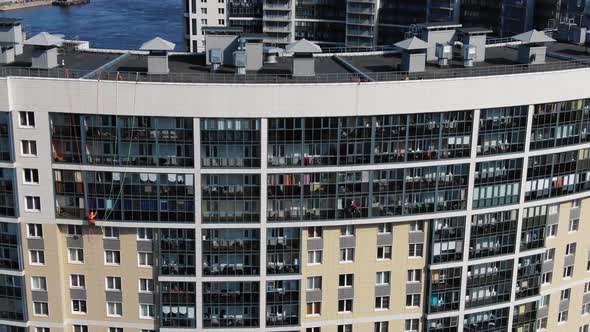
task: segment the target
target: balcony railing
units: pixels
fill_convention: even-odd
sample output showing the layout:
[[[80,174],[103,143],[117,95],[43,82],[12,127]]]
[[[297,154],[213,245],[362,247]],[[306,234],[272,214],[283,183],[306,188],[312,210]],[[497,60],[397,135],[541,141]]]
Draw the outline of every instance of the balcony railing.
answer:
[[[367,80],[356,73],[318,73],[314,76],[308,77],[295,77],[289,74],[258,74],[254,73],[243,75],[203,72],[191,73],[150,74],[143,72],[116,72],[102,72],[97,75],[98,80],[111,81],[158,82],[225,84],[265,84],[298,83],[302,84],[323,83],[338,83],[349,82],[360,83]],[[409,73],[401,71],[364,73],[374,81],[430,80],[456,78],[495,76],[536,73],[590,68],[590,61],[576,60],[558,61],[544,64],[528,65],[521,64],[509,65],[498,65],[482,67],[442,69],[433,70],[419,73]],[[61,79],[79,79],[92,71],[86,70],[73,70],[62,68],[49,69],[51,70],[16,67],[1,67],[0,72],[0,77],[56,78]]]

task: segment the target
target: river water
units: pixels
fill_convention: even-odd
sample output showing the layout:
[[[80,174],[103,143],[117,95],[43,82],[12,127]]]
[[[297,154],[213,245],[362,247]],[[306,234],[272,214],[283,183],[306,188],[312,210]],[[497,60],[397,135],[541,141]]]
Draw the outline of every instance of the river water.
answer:
[[[98,48],[137,49],[142,43],[158,36],[170,41],[176,43],[176,50],[185,51],[185,42],[183,36],[183,9],[182,0],[91,0],[90,4],[72,6],[67,8],[55,6],[38,7],[7,12],[0,12],[0,17],[15,17],[23,19],[23,28],[29,37],[39,32],[46,31],[52,33],[64,34],[66,39],[77,39],[90,41],[90,46]]]

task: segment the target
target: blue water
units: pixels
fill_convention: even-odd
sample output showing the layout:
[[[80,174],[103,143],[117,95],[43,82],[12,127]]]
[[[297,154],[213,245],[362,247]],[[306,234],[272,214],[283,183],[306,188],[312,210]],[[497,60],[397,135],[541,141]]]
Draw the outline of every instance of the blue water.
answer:
[[[90,4],[72,6],[66,8],[55,6],[49,6],[32,8],[0,13],[0,17],[15,17],[23,19],[23,27],[29,37],[39,32],[46,31],[52,33],[64,34],[66,39],[77,39],[90,41],[90,46],[98,48],[137,49],[142,43],[158,36],[170,41],[176,43],[176,50],[185,50],[185,42],[183,36],[183,0],[91,0]]]

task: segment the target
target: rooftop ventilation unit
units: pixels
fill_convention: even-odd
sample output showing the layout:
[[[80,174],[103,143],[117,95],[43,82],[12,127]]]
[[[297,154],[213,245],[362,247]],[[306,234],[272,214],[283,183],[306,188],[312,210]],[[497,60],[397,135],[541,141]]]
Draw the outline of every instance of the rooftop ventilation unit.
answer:
[[[426,61],[433,61],[437,60],[436,53],[436,43],[451,44],[455,41],[456,33],[456,29],[462,27],[462,25],[451,22],[442,22],[440,23],[429,23],[418,25],[420,32],[419,38],[427,43],[426,54],[427,54]]]
[[[148,73],[153,74],[169,74],[168,52],[174,50],[175,44],[165,40],[159,37],[157,37],[143,44],[140,48],[140,50],[149,51],[148,60]]]
[[[585,44],[587,36],[588,30],[587,28],[579,26],[571,21],[566,21],[568,22],[563,22],[559,24],[558,29],[558,40],[565,42],[581,45]]]
[[[409,73],[418,72],[424,72],[426,67],[426,55],[428,44],[422,40],[416,37],[412,37],[412,38],[404,40],[395,44],[395,46],[403,51],[402,56],[400,69]]]
[[[468,28],[461,28],[457,29],[458,34],[458,38],[463,45],[470,45],[476,47],[476,57],[474,60],[475,63],[480,62],[484,62],[486,58],[486,46],[487,34],[494,32],[488,29],[475,27],[470,27]]]
[[[214,49],[210,49],[209,52],[209,59],[211,63],[211,71],[213,72],[217,72],[222,65],[223,63],[223,53],[221,49],[220,48],[216,48]]]
[[[472,45],[463,45],[463,63],[464,67],[473,67],[476,59],[477,57],[477,47]]]
[[[233,64],[236,69],[236,74],[241,75],[245,75],[246,73],[247,61],[247,56],[245,48],[245,41],[240,39],[237,50],[233,52]]]
[[[519,63],[526,64],[544,64],[546,60],[547,43],[556,41],[544,33],[536,30],[532,30],[515,36],[512,38],[522,42],[518,49],[518,57]]]
[[[316,53],[321,53],[322,49],[316,44],[305,39],[301,39],[286,46],[286,52],[293,54],[292,60],[293,62],[292,75],[296,77],[304,77],[315,76],[315,62],[313,54]]]
[[[51,69],[58,66],[57,57],[58,52],[57,47],[62,45],[63,41],[62,39],[46,32],[42,32],[25,41],[25,44],[33,46],[31,65],[32,68],[41,69]]]
[[[0,43],[11,43],[15,46],[13,51],[15,55],[22,55],[23,51],[24,34],[22,30],[21,19],[13,18],[0,18]]]
[[[265,47],[264,50],[264,62],[268,64],[276,64],[277,62],[277,58],[283,49],[276,47]]]
[[[438,60],[438,65],[441,67],[445,67],[449,65],[449,60],[451,60],[453,55],[453,50],[451,45],[447,44],[436,43],[436,56]]]

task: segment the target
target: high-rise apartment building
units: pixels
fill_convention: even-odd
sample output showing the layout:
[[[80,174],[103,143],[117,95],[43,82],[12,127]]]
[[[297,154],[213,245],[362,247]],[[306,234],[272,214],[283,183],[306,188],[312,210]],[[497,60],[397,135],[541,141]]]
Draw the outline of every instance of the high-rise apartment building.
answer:
[[[410,25],[423,23],[457,21],[459,17],[459,0],[329,0],[322,1],[301,0],[187,0],[185,4],[186,34],[189,50],[194,51],[201,51],[205,49],[203,27],[216,27],[220,26],[241,27],[245,33],[264,34],[266,43],[283,46],[293,41],[304,38],[318,43],[324,46],[353,46],[370,47],[382,43],[393,43],[402,40]]]
[[[0,330],[15,332],[167,332],[206,331],[332,332],[587,331],[590,326],[590,120],[590,92],[586,83],[590,70],[590,56],[583,46],[554,42],[538,30],[519,36],[522,46],[486,45],[482,30],[434,25],[426,42],[414,37],[399,44],[400,52],[324,54],[316,45],[304,41],[288,46],[294,56],[264,56],[260,40],[240,40],[234,64],[246,59],[245,68],[233,68],[201,54],[167,55],[170,44],[158,38],[141,46],[150,53],[90,52],[45,33],[28,39],[23,53],[0,68]],[[455,34],[465,42],[460,53],[479,57],[447,59],[446,69],[424,59],[433,42]],[[232,54],[232,39],[221,54]]]

